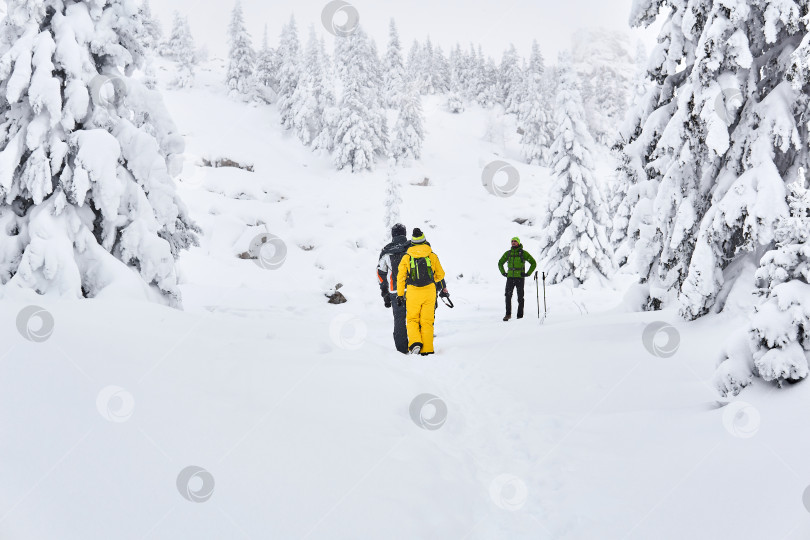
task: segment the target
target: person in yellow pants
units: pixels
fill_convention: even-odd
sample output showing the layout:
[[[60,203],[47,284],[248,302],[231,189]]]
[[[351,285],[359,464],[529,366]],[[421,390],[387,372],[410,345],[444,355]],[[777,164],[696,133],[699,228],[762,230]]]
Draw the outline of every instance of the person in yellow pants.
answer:
[[[406,305],[407,330],[410,354],[430,355],[434,353],[433,342],[434,322],[437,288],[443,296],[448,294],[444,279],[445,275],[438,258],[426,240],[421,230],[417,228],[413,232],[410,247],[400,261],[397,276],[397,302],[399,306]]]

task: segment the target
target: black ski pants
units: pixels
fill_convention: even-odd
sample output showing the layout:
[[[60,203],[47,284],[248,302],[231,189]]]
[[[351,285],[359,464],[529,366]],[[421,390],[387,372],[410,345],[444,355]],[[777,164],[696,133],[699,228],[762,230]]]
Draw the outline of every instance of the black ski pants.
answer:
[[[508,277],[507,279],[505,291],[506,315],[511,316],[512,310],[512,300],[513,290],[517,289],[518,308],[517,313],[517,317],[522,317],[524,312],[524,294],[525,278],[519,277]]]
[[[397,306],[397,294],[391,294],[393,316],[394,318],[394,328],[393,335],[396,349],[400,352],[406,354],[409,352],[408,345],[408,339],[406,321],[406,306]]]

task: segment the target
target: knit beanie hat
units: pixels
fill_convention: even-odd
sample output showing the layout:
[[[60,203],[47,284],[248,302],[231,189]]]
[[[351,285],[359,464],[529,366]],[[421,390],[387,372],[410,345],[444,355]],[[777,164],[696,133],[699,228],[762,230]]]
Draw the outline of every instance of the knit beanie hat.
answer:
[[[520,243],[521,245],[520,239],[518,237],[514,237],[510,240],[513,241],[517,241],[519,245]]]
[[[392,237],[401,236],[405,236],[407,233],[405,226],[400,223],[397,223],[392,227],[391,232]]]
[[[414,228],[416,229],[413,229],[412,237],[412,241],[414,244],[418,244],[423,243],[426,241],[425,237],[421,230],[418,228]]]

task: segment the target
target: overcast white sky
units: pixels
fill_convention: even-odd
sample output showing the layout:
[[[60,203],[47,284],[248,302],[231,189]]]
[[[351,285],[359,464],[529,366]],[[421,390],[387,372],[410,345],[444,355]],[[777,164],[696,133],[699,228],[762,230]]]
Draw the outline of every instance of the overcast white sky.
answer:
[[[633,39],[642,39],[650,50],[658,31],[631,30],[627,22],[633,0],[413,0],[402,1],[382,0],[348,0],[358,11],[362,27],[374,38],[381,53],[385,50],[389,18],[395,18],[406,55],[414,38],[422,40],[428,35],[447,52],[457,41],[468,48],[470,42],[482,45],[485,53],[499,61],[503,51],[512,41],[524,57],[529,55],[532,39],[537,39],[547,60],[552,63],[560,50],[569,47],[571,36],[578,28],[600,26],[627,31]],[[226,28],[235,1],[191,0],[151,0],[152,8],[161,20],[166,34],[170,31],[172,13],[176,10],[188,15],[192,32],[198,44],[206,43],[212,56],[226,53]],[[314,24],[317,32],[326,35],[321,22],[321,13],[327,2],[323,0],[242,0],[248,26],[256,45],[260,45],[264,24],[268,25],[271,46],[276,45],[282,24],[294,13],[299,29],[299,35],[304,43],[310,24]]]

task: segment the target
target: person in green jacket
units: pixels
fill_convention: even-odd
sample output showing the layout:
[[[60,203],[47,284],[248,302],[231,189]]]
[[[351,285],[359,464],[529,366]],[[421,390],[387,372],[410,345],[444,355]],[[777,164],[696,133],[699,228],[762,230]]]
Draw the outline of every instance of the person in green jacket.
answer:
[[[504,254],[499,261],[498,267],[502,275],[507,278],[505,293],[506,310],[506,314],[503,320],[507,321],[511,318],[513,289],[517,289],[518,301],[517,319],[523,318],[524,308],[524,290],[525,278],[531,275],[534,271],[536,267],[536,261],[529,253],[524,251],[523,247],[518,237],[511,238],[511,249]],[[527,261],[530,265],[528,272],[525,271],[525,264]],[[504,264],[508,266],[504,270]]]

